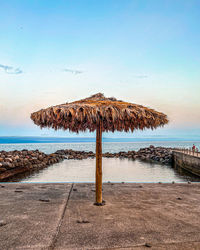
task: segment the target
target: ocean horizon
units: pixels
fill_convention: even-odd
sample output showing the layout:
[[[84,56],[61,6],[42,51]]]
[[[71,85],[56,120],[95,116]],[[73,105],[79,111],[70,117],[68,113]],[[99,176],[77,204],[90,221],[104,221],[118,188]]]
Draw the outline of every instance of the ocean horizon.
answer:
[[[94,142],[96,141],[96,137],[53,137],[33,136],[0,136],[0,144],[17,144],[38,143],[88,143]],[[122,138],[118,137],[114,138],[108,137],[103,137],[102,140],[104,142],[133,142],[163,142],[200,142],[200,137],[198,136],[182,136],[184,137],[179,136],[175,137],[162,136],[150,137],[143,136],[145,137],[140,137]]]

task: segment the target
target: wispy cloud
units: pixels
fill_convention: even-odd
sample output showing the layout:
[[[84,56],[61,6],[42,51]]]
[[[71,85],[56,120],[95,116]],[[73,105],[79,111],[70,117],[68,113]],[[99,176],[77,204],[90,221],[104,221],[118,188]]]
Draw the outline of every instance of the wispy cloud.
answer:
[[[64,69],[63,71],[71,73],[77,75],[77,74],[81,74],[84,72],[79,70],[67,69],[68,68]]]
[[[5,73],[10,74],[20,74],[24,72],[19,68],[15,68],[11,66],[5,65],[0,64],[0,68],[4,70]]]
[[[146,75],[135,75],[132,77],[137,78],[141,78],[139,79],[144,78],[148,78],[148,76]]]

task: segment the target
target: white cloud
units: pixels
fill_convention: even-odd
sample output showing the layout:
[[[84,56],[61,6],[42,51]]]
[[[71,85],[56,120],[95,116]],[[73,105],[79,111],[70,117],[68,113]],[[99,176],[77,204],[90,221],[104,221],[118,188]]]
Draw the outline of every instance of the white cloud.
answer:
[[[81,74],[84,72],[79,70],[67,69],[68,68],[64,69],[63,71],[71,73],[77,75],[77,74]]]
[[[11,66],[5,65],[0,64],[0,68],[4,70],[5,73],[10,74],[20,74],[24,72],[19,68],[15,68]]]

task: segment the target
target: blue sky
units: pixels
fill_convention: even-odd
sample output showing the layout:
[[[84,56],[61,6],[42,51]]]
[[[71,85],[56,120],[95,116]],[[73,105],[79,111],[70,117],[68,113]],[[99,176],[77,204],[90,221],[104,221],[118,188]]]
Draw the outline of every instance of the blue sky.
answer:
[[[146,131],[144,135],[156,135],[180,133],[200,133],[200,127],[200,73],[199,69],[200,63],[200,21],[199,17],[200,1],[167,1],[153,0],[149,1],[109,0],[46,1],[32,0],[0,1],[0,101],[0,135],[46,135],[73,136],[67,132],[47,130],[41,130],[34,125],[30,119],[30,113],[39,109],[85,97],[98,92],[103,92],[106,96],[110,96],[151,107],[165,113],[169,116],[170,122],[166,127],[152,132]]]

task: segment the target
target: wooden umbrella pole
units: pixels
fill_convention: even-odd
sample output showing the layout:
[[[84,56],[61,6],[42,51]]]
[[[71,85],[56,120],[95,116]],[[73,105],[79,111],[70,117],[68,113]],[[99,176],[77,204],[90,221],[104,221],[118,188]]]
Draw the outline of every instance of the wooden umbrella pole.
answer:
[[[102,201],[102,121],[99,121],[99,123],[96,130],[96,203],[94,204],[98,205],[102,205],[103,204]]]

